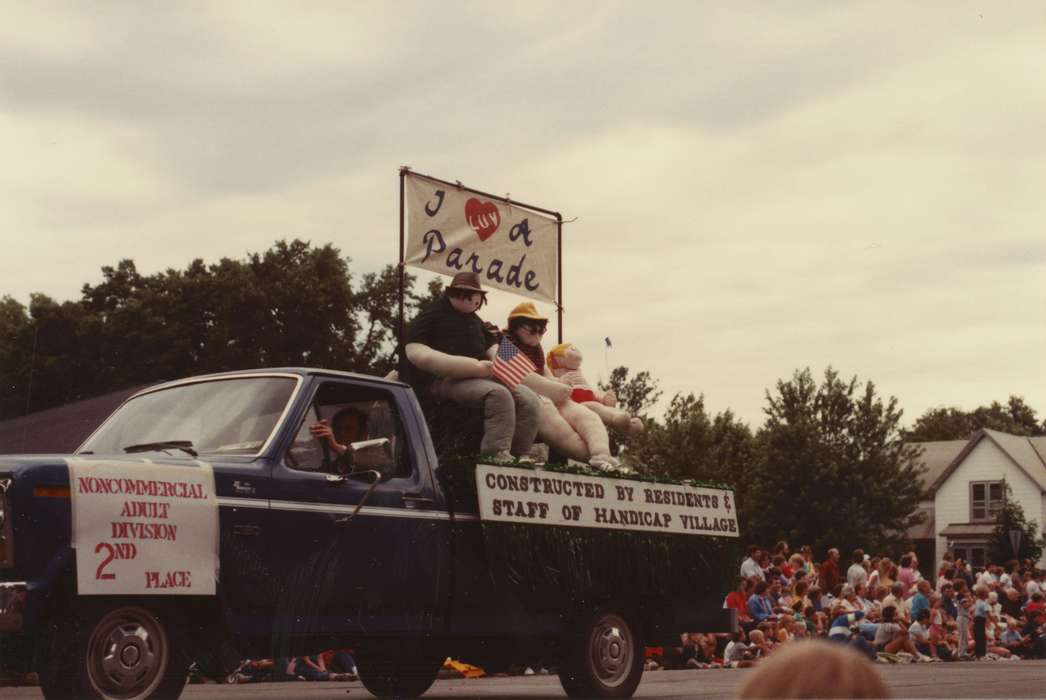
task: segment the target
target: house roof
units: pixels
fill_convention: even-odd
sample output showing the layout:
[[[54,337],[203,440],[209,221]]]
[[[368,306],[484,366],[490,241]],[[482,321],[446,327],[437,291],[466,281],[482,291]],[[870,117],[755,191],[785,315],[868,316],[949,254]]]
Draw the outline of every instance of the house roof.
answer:
[[[15,418],[0,421],[0,454],[29,454],[36,453],[67,454],[74,450],[128,397],[144,387],[138,386],[113,392],[100,396],[73,402],[57,407],[39,411]]]
[[[929,482],[931,491],[935,492],[940,486],[983,439],[990,440],[1019,469],[1038,485],[1041,490],[1046,492],[1046,438],[1032,438],[1012,435],[989,429],[981,429],[974,434],[961,450],[933,482]]]
[[[939,478],[961,452],[968,442],[967,440],[950,440],[948,441],[935,441],[910,443],[908,445],[922,449],[921,460],[925,467],[922,477],[924,487],[929,487],[931,491],[936,489],[936,484]]]
[[[940,533],[941,536],[953,538],[976,537],[983,537],[990,536],[994,531],[995,527],[995,523],[953,523],[944,528]]]

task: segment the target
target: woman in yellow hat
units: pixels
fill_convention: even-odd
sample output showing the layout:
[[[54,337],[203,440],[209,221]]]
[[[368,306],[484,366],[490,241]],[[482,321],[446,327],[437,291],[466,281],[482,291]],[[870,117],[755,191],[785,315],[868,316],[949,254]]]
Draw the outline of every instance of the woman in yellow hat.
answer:
[[[598,415],[569,398],[569,387],[555,380],[546,364],[541,342],[547,329],[548,319],[540,315],[532,302],[522,302],[509,313],[506,335],[535,365],[537,371],[527,377],[523,383],[543,398],[538,427],[539,438],[564,455],[599,467],[618,466],[618,462],[610,454],[609,440],[606,428]]]

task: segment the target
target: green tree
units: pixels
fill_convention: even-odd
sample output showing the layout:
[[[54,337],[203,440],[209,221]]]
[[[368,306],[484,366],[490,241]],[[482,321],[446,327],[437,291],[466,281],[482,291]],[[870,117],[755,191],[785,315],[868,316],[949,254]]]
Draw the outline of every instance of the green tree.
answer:
[[[621,365],[613,369],[607,382],[598,381],[598,388],[602,391],[612,390],[617,398],[617,405],[632,415],[646,419],[646,412],[660,399],[662,392],[658,387],[659,382],[646,371],[641,371],[629,378],[629,369]],[[612,451],[616,453],[621,445],[630,446],[636,437],[625,434],[613,427],[608,427]]]
[[[995,400],[989,406],[981,406],[971,411],[964,411],[957,407],[937,407],[929,409],[917,419],[910,430],[905,431],[906,440],[911,442],[966,439],[979,429],[987,428],[1016,435],[1033,436],[1046,435],[1046,421],[1038,422],[1036,411],[1025,403],[1023,397],[1011,395],[1004,406]]]
[[[627,453],[629,458],[642,473],[677,479],[689,479],[727,484],[740,491],[746,486],[745,478],[755,455],[755,444],[751,430],[728,410],[711,417],[706,410],[703,396],[676,394],[670,402],[663,421],[648,421],[645,431],[631,441]]]
[[[1001,564],[1016,558],[1020,560],[1027,558],[1038,561],[1046,544],[1046,539],[1035,520],[1028,520],[1020,503],[1014,500],[1009,485],[1004,483],[1005,497],[1003,504],[996,513],[995,527],[988,543],[988,559],[994,563]],[[1021,532],[1019,550],[1016,557],[1015,555],[1009,533],[1015,529]]]
[[[0,417],[5,418],[75,400],[126,387],[203,373],[270,366],[305,365],[384,375],[394,364],[399,282],[394,266],[365,275],[356,286],[347,259],[333,245],[315,246],[302,240],[277,241],[270,249],[238,260],[226,258],[211,264],[195,259],[183,270],[173,269],[142,276],[131,259],[103,268],[100,283],[83,285],[80,300],[60,303],[43,294],[32,295],[28,310],[10,297],[0,297]],[[404,281],[408,318],[424,303],[443,292],[440,280],[434,280],[421,294],[414,292],[415,276],[407,274]]]
[[[22,414],[25,408],[25,392],[28,369],[27,365],[33,340],[33,330],[30,317],[25,306],[10,296],[6,295],[0,298],[0,419]]]
[[[796,371],[790,380],[777,382],[775,395],[767,391],[767,420],[757,436],[757,456],[751,468],[742,508],[755,541],[771,542],[780,539],[810,543],[816,547],[835,546],[847,549],[858,547],[874,550],[901,544],[908,528],[921,520],[916,510],[923,493],[917,449],[904,446],[899,429],[901,414],[895,398],[881,399],[870,381],[860,388],[856,376],[845,382],[830,366],[819,385],[808,370]]]

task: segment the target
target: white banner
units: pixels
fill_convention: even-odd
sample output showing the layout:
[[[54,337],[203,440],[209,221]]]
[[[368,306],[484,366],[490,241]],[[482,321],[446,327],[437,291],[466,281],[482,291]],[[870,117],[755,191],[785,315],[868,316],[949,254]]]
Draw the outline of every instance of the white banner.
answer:
[[[218,505],[215,491],[213,470],[209,464],[198,462],[196,467],[112,461],[68,459],[72,509],[72,545],[76,551],[78,594],[213,595],[216,591],[219,563]]]
[[[558,241],[556,219],[466,190],[436,182],[409,172],[405,178],[407,226],[405,264],[452,276],[460,272],[476,272],[485,286],[552,303],[556,302]]]
[[[739,537],[733,492],[729,490],[654,483],[483,465],[477,465],[476,476],[481,521],[491,521],[733,537]]]

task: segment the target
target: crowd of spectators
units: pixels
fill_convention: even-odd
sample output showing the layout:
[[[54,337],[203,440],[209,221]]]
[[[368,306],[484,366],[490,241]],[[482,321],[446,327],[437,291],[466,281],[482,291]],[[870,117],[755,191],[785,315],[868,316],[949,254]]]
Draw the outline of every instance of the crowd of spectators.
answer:
[[[702,668],[716,666],[744,667],[753,665],[780,648],[812,637],[852,646],[874,660],[885,663],[1046,658],[1046,610],[1044,574],[1029,560],[989,566],[975,572],[966,562],[948,555],[936,566],[932,580],[921,576],[917,554],[908,551],[895,561],[885,556],[872,556],[857,548],[844,564],[837,549],[831,549],[817,562],[807,545],[794,554],[783,541],[770,550],[751,545],[740,567],[736,588],[725,596],[724,607],[736,609],[741,629],[732,635],[684,634],[679,648],[648,650],[648,667]]]

